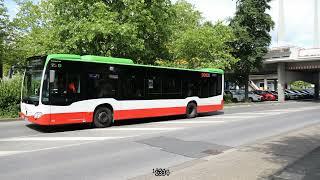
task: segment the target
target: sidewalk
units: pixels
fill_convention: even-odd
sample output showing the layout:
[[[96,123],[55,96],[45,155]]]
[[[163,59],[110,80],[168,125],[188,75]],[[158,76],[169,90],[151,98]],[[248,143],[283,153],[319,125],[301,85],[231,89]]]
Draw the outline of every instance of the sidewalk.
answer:
[[[320,146],[320,125],[314,125],[301,129],[262,140],[259,141],[253,144],[243,146],[227,151],[222,154],[214,156],[210,156],[173,167],[168,168],[171,172],[170,176],[160,177],[162,176],[157,177],[152,174],[145,175],[134,178],[135,180],[154,179],[170,179],[174,180],[181,179],[187,180],[188,179],[197,180],[199,179],[204,180],[227,179],[236,180],[241,179],[245,180],[264,179],[270,179],[274,178],[288,166],[292,164]]]
[[[272,176],[272,180],[319,180],[320,178],[320,148],[318,148],[313,151],[286,168],[282,171]]]
[[[242,107],[258,106],[261,105],[280,105],[286,103],[299,103],[296,101],[287,101],[283,102],[273,101],[265,101],[263,102],[246,102],[230,103],[226,103],[224,104],[224,108],[227,108]]]

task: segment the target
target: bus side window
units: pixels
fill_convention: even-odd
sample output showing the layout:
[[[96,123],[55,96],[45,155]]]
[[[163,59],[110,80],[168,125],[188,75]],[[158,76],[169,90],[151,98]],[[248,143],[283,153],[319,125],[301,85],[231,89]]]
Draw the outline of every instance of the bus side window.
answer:
[[[80,86],[81,88],[80,79],[80,75],[76,74],[71,74],[67,73],[66,75],[67,79],[67,93],[70,94],[80,94],[80,89],[81,91]]]
[[[156,97],[154,96],[160,97],[162,93],[162,80],[159,78],[154,76],[147,78],[147,90],[149,97],[150,95],[154,97]]]
[[[214,74],[212,74],[212,77],[210,79],[210,86],[209,95],[210,97],[217,96],[221,95],[222,93],[222,75]]]
[[[223,84],[222,80],[222,76],[223,75],[219,74],[217,80],[218,78],[217,83],[217,95],[222,95],[222,84]]]
[[[202,80],[201,78],[200,85],[201,88],[199,96],[201,98],[208,98],[209,96],[209,86],[210,88],[209,83],[209,79],[207,78],[203,78]]]
[[[138,67],[122,66],[122,65],[118,67],[119,80],[118,87],[119,89],[118,98],[122,100],[140,100],[144,99],[145,95],[145,91],[144,90],[145,84],[144,80],[145,76],[145,69]]]
[[[115,98],[116,94],[116,89],[115,85],[116,79],[113,78],[116,76],[111,76],[107,74],[101,74],[100,77],[101,78],[95,81],[96,85],[97,97],[100,98]]]
[[[87,95],[86,94],[87,98],[92,99],[97,98],[97,94],[96,90],[97,82],[100,77],[100,74],[96,73],[88,73],[87,76],[87,81],[86,79],[87,86],[86,84],[87,93],[86,91]]]
[[[188,82],[187,85],[187,97],[190,97],[194,95],[194,84],[192,82]]]
[[[210,90],[209,95],[210,97],[217,96],[217,82],[218,84],[217,79],[216,77],[211,77],[210,82]]]
[[[164,79],[162,83],[163,93],[164,94],[181,94],[181,80],[175,79],[176,78],[171,78],[167,77],[169,78]]]

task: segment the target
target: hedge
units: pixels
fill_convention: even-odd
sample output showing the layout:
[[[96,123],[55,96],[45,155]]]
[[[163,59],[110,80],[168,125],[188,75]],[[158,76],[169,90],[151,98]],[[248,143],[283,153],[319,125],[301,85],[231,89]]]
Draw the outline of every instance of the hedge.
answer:
[[[20,75],[16,75],[11,79],[1,80],[0,83],[0,117],[3,118],[13,118],[18,117],[20,98],[20,94],[22,78]]]

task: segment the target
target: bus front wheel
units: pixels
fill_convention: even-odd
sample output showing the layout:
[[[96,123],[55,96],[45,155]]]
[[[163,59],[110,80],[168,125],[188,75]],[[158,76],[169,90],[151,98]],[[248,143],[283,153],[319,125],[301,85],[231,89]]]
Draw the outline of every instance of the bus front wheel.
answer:
[[[189,118],[193,118],[197,117],[197,105],[195,103],[191,102],[192,103],[188,103],[186,110],[186,117]]]
[[[105,107],[98,107],[95,112],[94,115],[93,123],[94,127],[101,128],[110,127],[113,121],[113,113],[109,108]]]

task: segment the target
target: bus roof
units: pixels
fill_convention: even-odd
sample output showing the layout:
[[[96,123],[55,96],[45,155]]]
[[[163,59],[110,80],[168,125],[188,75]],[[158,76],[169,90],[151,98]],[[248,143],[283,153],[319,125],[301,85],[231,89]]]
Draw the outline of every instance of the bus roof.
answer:
[[[83,56],[70,54],[51,54],[49,55],[48,55],[46,60],[46,64],[52,59],[62,60],[71,61],[90,62],[96,63],[115,64],[123,64],[133,66],[147,67],[156,68],[170,69],[179,70],[183,70],[201,72],[206,72],[213,73],[224,74],[224,71],[220,69],[209,68],[199,69],[193,69],[175,68],[171,67],[155,66],[150,65],[134,64],[134,62],[130,59],[121,58],[107,57],[99,56],[87,55]]]

